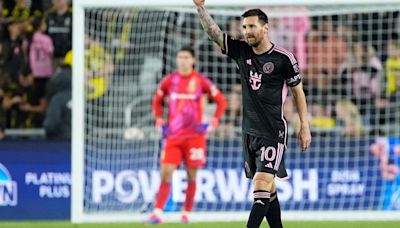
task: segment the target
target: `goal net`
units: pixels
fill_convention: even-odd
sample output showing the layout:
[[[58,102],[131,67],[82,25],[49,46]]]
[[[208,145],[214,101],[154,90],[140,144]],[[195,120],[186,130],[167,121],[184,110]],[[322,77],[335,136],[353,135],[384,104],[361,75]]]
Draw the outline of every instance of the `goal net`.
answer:
[[[159,159],[162,136],[155,128],[151,105],[152,96],[163,76],[174,71],[176,50],[184,46],[192,46],[196,52],[196,69],[208,76],[224,93],[230,104],[218,128],[207,136],[207,165],[198,173],[196,201],[194,211],[203,216],[194,220],[244,219],[252,203],[251,182],[244,177],[241,138],[241,88],[236,63],[224,56],[203,31],[194,7],[181,1],[144,6],[135,5],[135,1],[100,1],[74,2],[74,96],[72,218],[74,222],[97,221],[144,221],[153,204],[159,183]],[[288,97],[285,107],[285,116],[289,123],[290,133],[285,159],[290,179],[278,182],[278,194],[285,219],[292,212],[320,211],[324,213],[312,214],[312,219],[338,219],[346,217],[328,216],[332,213],[346,211],[345,215],[350,218],[372,219],[369,213],[392,211],[381,216],[400,218],[400,25],[399,16],[400,2],[388,4],[377,1],[356,4],[300,5],[280,4],[273,0],[274,5],[257,4],[269,15],[269,35],[272,42],[294,53],[299,63],[309,106],[309,116],[313,137],[312,147],[304,154],[295,142],[299,123],[292,96]],[[209,6],[209,11],[222,30],[239,39],[241,35],[241,13],[255,5],[248,3],[243,6]],[[181,209],[185,196],[186,176],[184,166],[175,172],[172,183],[172,192],[165,209],[173,214]],[[216,106],[207,101],[203,122],[207,123]]]

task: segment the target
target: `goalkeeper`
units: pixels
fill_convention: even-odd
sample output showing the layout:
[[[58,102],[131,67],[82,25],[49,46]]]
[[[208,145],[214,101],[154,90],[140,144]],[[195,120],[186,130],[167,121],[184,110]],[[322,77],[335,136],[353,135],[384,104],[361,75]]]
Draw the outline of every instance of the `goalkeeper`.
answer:
[[[247,178],[253,179],[254,191],[254,201],[247,224],[247,228],[258,228],[265,217],[272,228],[278,228],[282,227],[279,202],[277,198],[274,179],[276,175],[283,178],[287,176],[284,164],[284,154],[287,138],[287,124],[283,114],[283,107],[289,86],[292,91],[301,123],[300,131],[298,137],[302,150],[306,150],[312,141],[307,116],[307,106],[297,61],[293,54],[273,44],[268,37],[269,26],[267,15],[259,9],[252,9],[247,11],[242,15],[243,19],[242,26],[245,40],[236,40],[223,33],[205,9],[204,4],[205,0],[193,0],[198,12],[202,26],[212,40],[221,47],[223,52],[236,61],[240,72],[242,85],[243,123],[243,131],[244,165]]]
[[[184,47],[178,51],[176,57],[177,71],[165,77],[157,90],[153,100],[153,107],[156,120],[156,128],[162,128],[166,139],[161,152],[161,182],[156,199],[154,212],[149,217],[148,223],[155,224],[162,223],[161,215],[170,193],[172,176],[174,171],[181,163],[183,159],[186,165],[188,184],[186,192],[186,198],[181,219],[183,223],[189,223],[188,213],[192,210],[196,188],[196,174],[198,169],[204,166],[206,159],[206,144],[205,133],[210,130],[214,129],[217,125],[226,108],[227,103],[225,98],[218,88],[208,79],[194,69],[195,57],[194,50],[188,47]],[[203,94],[206,94],[216,102],[217,106],[214,116],[206,128],[202,123],[203,103]],[[164,126],[163,113],[163,104],[164,98],[168,98],[168,122]]]

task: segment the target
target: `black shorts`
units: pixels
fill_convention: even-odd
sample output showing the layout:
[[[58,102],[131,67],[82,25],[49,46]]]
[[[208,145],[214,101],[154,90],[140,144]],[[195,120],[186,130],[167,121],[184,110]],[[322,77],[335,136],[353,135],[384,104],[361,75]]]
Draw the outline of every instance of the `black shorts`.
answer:
[[[286,145],[285,139],[271,139],[260,137],[255,136],[243,133],[243,145],[244,165],[245,169],[246,177],[252,179],[256,172],[263,172],[270,173],[276,175],[280,178],[286,178],[287,174],[284,163],[284,156]]]

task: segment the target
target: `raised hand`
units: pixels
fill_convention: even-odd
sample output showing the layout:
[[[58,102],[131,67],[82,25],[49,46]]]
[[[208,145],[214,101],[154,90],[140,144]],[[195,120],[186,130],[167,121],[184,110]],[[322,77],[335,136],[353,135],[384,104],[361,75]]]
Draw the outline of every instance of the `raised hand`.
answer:
[[[220,47],[224,50],[224,44],[223,39],[224,41],[224,35],[220,28],[219,27],[214,21],[210,15],[205,8],[204,3],[205,5],[205,0],[193,0],[194,4],[196,5],[201,24],[203,28],[207,33],[210,39],[214,41]]]
[[[193,0],[194,4],[197,6],[203,6],[205,2],[205,0]]]

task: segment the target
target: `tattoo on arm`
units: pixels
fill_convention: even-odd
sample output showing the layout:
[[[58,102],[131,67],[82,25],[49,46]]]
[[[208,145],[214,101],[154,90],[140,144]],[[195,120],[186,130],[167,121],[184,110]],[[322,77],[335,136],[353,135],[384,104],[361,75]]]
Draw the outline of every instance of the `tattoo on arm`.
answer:
[[[203,28],[208,34],[211,40],[212,40],[218,44],[223,50],[224,48],[224,35],[220,28],[219,27],[212,18],[206,10],[204,6],[199,6],[201,7],[197,7],[198,14]]]

